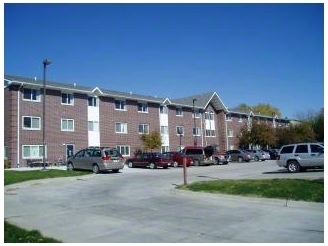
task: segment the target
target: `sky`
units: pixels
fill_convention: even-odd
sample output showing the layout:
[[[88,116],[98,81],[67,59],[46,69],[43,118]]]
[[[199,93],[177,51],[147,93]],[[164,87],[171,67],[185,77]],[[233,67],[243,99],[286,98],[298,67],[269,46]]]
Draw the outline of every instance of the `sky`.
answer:
[[[263,103],[279,109],[283,117],[296,118],[309,112],[317,112],[324,107],[324,4],[273,4],[192,3],[176,4],[160,3],[95,3],[56,3],[50,4],[32,3],[28,4],[14,3],[4,3],[4,74],[43,79],[43,59],[50,59],[53,63],[47,67],[47,80],[119,91],[175,99],[215,91],[227,108],[232,109],[241,104],[253,106]]]

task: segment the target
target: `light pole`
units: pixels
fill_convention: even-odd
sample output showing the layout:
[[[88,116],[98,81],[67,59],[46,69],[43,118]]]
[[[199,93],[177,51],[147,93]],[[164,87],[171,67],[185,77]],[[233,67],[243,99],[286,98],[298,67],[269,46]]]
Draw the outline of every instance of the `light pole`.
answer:
[[[196,131],[197,133],[196,128],[196,124],[195,111],[195,107],[194,109],[196,99],[193,99],[192,103],[193,101],[193,109],[194,123],[194,146],[197,146],[197,140]]]
[[[43,118],[42,123],[42,127],[43,133],[42,131],[43,143],[43,159],[42,157],[43,170],[45,170],[45,165],[46,167],[45,160],[45,151],[46,153],[45,144],[45,123],[46,119],[45,114],[46,89],[46,67],[51,64],[51,61],[47,59],[46,58],[43,62],[43,112],[42,114]]]
[[[178,133],[180,138],[180,153],[181,151],[182,145],[181,141],[183,132],[182,131],[179,127],[178,129]]]

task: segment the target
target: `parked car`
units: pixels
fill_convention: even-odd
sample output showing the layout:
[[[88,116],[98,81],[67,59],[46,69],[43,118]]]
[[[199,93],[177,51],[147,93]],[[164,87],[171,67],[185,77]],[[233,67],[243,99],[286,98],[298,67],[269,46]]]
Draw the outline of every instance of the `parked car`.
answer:
[[[253,158],[250,153],[244,150],[230,150],[226,151],[226,153],[229,157],[229,161],[237,161],[241,163],[242,162],[248,162],[252,160],[253,160]]]
[[[289,172],[293,173],[310,168],[324,168],[324,145],[320,143],[299,143],[297,144],[291,144],[282,146],[278,154],[276,161],[278,166],[287,168]]]
[[[256,150],[249,149],[245,150],[249,152],[250,154],[251,152],[252,158],[256,161],[263,161],[268,160],[270,159],[270,155],[261,150]]]
[[[193,158],[191,156],[185,155],[180,152],[176,151],[171,151],[169,152],[164,152],[163,154],[164,156],[168,156],[173,161],[172,166],[174,167],[183,166],[183,161],[185,157],[186,159],[186,166],[189,167],[191,165],[193,165]]]
[[[157,167],[161,167],[165,169],[173,165],[171,163],[174,161],[167,156],[165,156],[158,152],[147,152],[143,153],[138,153],[132,158],[127,158],[126,162],[129,168],[138,167],[148,167],[151,169],[156,169]]]
[[[224,152],[219,152],[217,149],[217,145],[211,145],[206,147],[207,149],[211,148],[213,149],[212,152],[213,150],[212,158],[214,159],[215,163],[215,164],[219,165],[228,164],[229,160],[229,156]]]
[[[194,165],[196,166],[201,165],[211,165],[216,163],[216,162],[212,156],[214,152],[213,148],[209,146],[208,147],[194,146],[186,146],[185,148],[181,150],[181,153],[192,157],[194,161]]]
[[[102,147],[89,147],[79,151],[75,154],[67,159],[67,170],[73,170],[78,169],[91,170],[95,173],[99,173],[101,171],[106,171],[110,170],[113,172],[117,172],[121,169],[123,169],[125,164],[125,160],[121,154],[118,150],[114,148]]]
[[[262,150],[268,153],[269,153],[270,157],[270,160],[276,160],[277,156],[279,150],[273,149],[264,149]]]

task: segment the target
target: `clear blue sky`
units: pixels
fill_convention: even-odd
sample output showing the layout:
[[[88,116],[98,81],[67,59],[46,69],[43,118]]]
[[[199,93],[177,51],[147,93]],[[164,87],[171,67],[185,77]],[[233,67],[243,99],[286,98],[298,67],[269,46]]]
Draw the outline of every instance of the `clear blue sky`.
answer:
[[[43,78],[43,61],[46,57],[53,62],[47,69],[47,79],[55,81],[89,86],[162,97],[177,98],[207,92],[216,91],[223,102],[229,108],[233,108],[242,103],[253,106],[263,102],[279,109],[284,117],[294,118],[309,111],[319,111],[324,105],[324,4],[318,4],[151,4],[14,4],[4,3],[4,74]]]

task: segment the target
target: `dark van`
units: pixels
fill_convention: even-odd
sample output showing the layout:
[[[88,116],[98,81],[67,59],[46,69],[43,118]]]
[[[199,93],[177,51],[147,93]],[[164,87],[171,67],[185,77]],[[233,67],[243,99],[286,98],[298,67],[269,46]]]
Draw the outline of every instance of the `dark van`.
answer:
[[[213,153],[213,148],[204,147],[196,146],[186,146],[185,148],[181,150],[182,154],[184,154],[193,157],[195,166],[202,165],[212,165],[216,163],[212,156],[214,152]]]

